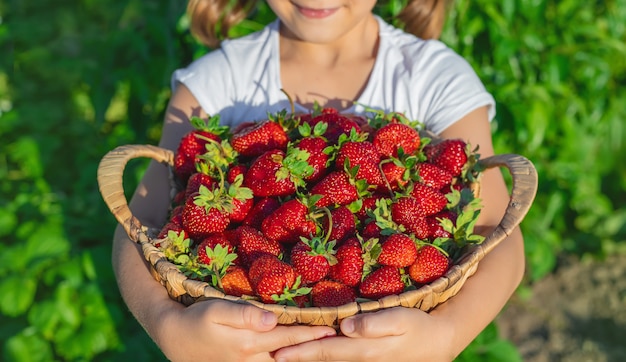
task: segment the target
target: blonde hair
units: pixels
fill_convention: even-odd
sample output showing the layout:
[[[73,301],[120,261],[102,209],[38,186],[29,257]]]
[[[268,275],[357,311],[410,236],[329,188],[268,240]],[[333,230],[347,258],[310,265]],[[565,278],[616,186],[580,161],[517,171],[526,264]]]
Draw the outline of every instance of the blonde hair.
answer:
[[[401,27],[407,32],[424,39],[438,39],[443,29],[447,5],[445,0],[409,0],[407,4],[395,18],[399,21]]]
[[[190,31],[199,41],[208,46],[214,48],[219,46],[220,42],[228,37],[229,30],[246,18],[251,10],[255,7],[257,0],[189,0],[187,7],[187,14],[190,20]]]
[[[246,18],[256,5],[258,0],[188,0],[187,11],[190,21],[190,32],[202,43],[212,48],[218,47],[221,41],[228,38],[229,30]],[[425,39],[439,38],[442,31],[445,18],[446,0],[408,0],[407,4],[396,17],[403,29],[408,32]]]

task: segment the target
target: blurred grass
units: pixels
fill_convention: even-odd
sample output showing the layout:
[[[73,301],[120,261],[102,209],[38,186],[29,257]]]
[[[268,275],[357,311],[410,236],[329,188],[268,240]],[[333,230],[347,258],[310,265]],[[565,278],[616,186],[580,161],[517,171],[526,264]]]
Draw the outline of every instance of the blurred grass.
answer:
[[[187,34],[183,1],[130,0],[126,1],[81,0],[43,0],[36,2],[0,1],[0,258],[0,338],[4,361],[163,359],[160,353],[133,319],[120,299],[110,266],[110,244],[115,222],[103,203],[94,179],[100,157],[116,146],[129,143],[156,143],[160,135],[161,120],[169,94],[169,77],[172,71],[207,51]],[[525,234],[528,265],[526,285],[551,273],[564,253],[583,258],[602,258],[609,254],[626,251],[626,207],[620,203],[626,191],[625,144],[626,93],[622,85],[626,80],[626,0],[612,0],[603,2],[506,0],[499,3],[480,0],[454,2],[442,39],[469,60],[498,102],[498,115],[493,124],[496,151],[523,154],[536,164],[540,177],[540,189],[534,206],[522,225]],[[465,361],[519,361],[515,347],[500,339],[493,324],[458,359]],[[232,34],[241,35],[259,28],[273,17],[264,4]],[[139,162],[128,165],[125,189],[133,190],[145,164]],[[404,1],[380,1],[376,11],[386,19],[397,12]]]

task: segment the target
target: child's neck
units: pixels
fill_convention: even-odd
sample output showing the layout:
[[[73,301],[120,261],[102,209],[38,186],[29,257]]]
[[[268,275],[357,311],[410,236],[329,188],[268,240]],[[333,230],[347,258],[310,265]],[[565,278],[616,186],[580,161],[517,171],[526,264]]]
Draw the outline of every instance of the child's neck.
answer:
[[[376,20],[372,18],[375,23],[369,26],[365,32],[348,36],[331,43],[325,44],[309,43],[282,36],[280,40],[280,50],[281,79],[283,87],[296,102],[310,108],[316,102],[323,106],[332,107],[343,109],[350,107],[358,98],[366,86],[375,61],[378,49],[378,25]]]

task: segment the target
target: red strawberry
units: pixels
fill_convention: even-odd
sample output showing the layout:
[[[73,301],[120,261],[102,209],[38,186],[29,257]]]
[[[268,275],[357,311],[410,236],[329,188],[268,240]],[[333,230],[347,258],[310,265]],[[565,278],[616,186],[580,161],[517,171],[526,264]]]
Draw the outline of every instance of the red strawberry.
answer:
[[[444,209],[447,205],[448,201],[445,195],[434,188],[419,183],[413,185],[413,189],[411,192],[411,196],[419,201],[419,205],[416,212],[422,216],[432,215]]]
[[[389,189],[395,191],[404,186],[408,183],[408,179],[405,178],[406,168],[393,162],[383,162],[380,166],[383,176],[386,181],[383,185],[383,187],[379,187],[380,191],[383,192]]]
[[[453,178],[452,174],[446,170],[436,165],[429,163],[421,163],[416,166],[416,171],[420,178],[420,182],[437,190],[439,190],[445,186],[450,184]]]
[[[432,147],[432,149],[425,151],[430,157],[430,162],[450,172],[453,176],[457,176],[461,174],[463,168],[468,160],[467,143],[460,139],[446,139],[436,144],[427,146],[428,147]]]
[[[357,200],[359,197],[358,190],[354,183],[346,173],[342,171],[333,171],[326,176],[311,188],[310,195],[320,195],[324,196],[316,202],[316,206],[321,207],[332,205],[332,204],[345,205]]]
[[[398,224],[405,225],[412,220],[416,218],[422,218],[427,215],[421,210],[421,201],[415,197],[407,196],[399,198],[391,204],[391,212],[392,220]]]
[[[263,198],[256,202],[243,221],[243,224],[253,227],[257,229],[261,229],[261,225],[264,219],[265,219],[280,206],[280,202],[277,199],[268,197],[269,198]]]
[[[359,287],[359,292],[362,297],[370,299],[378,299],[390,295],[399,294],[403,292],[405,286],[399,269],[391,266],[382,266],[366,276],[361,283]]]
[[[420,142],[420,137],[417,130],[403,123],[390,123],[378,129],[373,138],[373,143],[382,157],[398,157],[398,149],[402,149],[404,154],[413,154],[419,150]]]
[[[361,164],[365,162],[373,162],[377,164],[380,160],[380,157],[375,147],[371,142],[357,138],[356,140],[343,143],[339,148],[336,158],[335,163],[337,169],[342,169],[347,158],[350,162],[350,168]]]
[[[240,297],[244,295],[251,296],[254,294],[246,269],[239,266],[232,266],[227,269],[226,274],[222,277],[221,282],[224,293],[230,295]]]
[[[241,259],[241,263],[244,265],[250,265],[254,259],[266,254],[277,256],[282,252],[282,248],[277,241],[267,238],[258,230],[246,225],[238,226],[236,230],[237,242],[236,240],[237,248],[237,252]]]
[[[338,247],[335,256],[338,262],[330,267],[329,277],[344,284],[354,287],[360,283],[363,273],[364,262],[362,258],[362,248],[360,243],[356,237],[352,237],[344,242],[341,246]]]
[[[214,248],[218,245],[220,245],[230,253],[234,252],[233,251],[233,247],[229,240],[222,234],[213,234],[202,240],[197,249],[198,261],[201,263],[209,265],[212,261],[211,255]]]
[[[167,222],[162,228],[157,236],[157,239],[162,239],[168,236],[169,231],[174,231],[178,233],[184,230],[183,229],[182,223],[171,222]]]
[[[452,234],[444,229],[439,219],[447,219],[451,221],[453,225],[456,223],[457,214],[450,210],[444,210],[434,215],[428,216],[425,218],[429,229],[429,234],[427,238],[430,240],[434,240],[436,238],[451,238]]]
[[[460,191],[466,186],[462,183],[452,183],[447,185],[446,185],[439,191],[445,195],[453,191],[453,190]]]
[[[310,288],[303,288],[300,290],[304,289],[307,294],[303,295],[298,295],[290,296],[290,297],[286,299],[291,301],[286,303],[287,304],[294,305],[300,308],[310,307],[310,295],[307,293],[310,293]],[[296,293],[298,293],[297,287],[296,289]]]
[[[422,151],[426,159],[426,162],[431,162],[438,151],[439,150],[435,147],[436,143],[429,143],[423,147]]]
[[[314,285],[311,291],[312,305],[318,307],[335,307],[354,302],[357,296],[355,290],[351,287],[336,281],[326,280],[322,280]]]
[[[283,243],[296,243],[302,237],[306,237],[315,234],[316,226],[315,222],[310,219],[310,212],[308,206],[298,199],[292,199],[284,203],[263,221],[261,227],[262,232],[270,239]]]
[[[230,220],[225,206],[226,204],[219,196],[215,197],[216,193],[201,185],[200,192],[192,195],[188,198],[182,212],[183,227],[192,239],[200,240],[214,233],[218,233],[223,231],[228,227]]]
[[[419,249],[417,257],[414,263],[410,266],[408,270],[410,278],[417,283],[424,284],[431,282],[444,275],[450,267],[450,259],[434,246],[430,245],[425,245]]]
[[[177,192],[176,193],[173,198],[172,203],[174,205],[183,205],[187,197],[186,194],[185,190],[182,190]]]
[[[384,182],[381,172],[378,165],[380,161],[379,155],[374,145],[367,141],[348,141],[341,145],[338,151],[335,163],[335,169],[343,169],[347,159],[349,168],[359,167],[354,178],[358,180],[363,179],[370,185],[383,186]]]
[[[270,254],[261,254],[258,258],[254,259],[252,264],[248,271],[248,276],[250,280],[253,288],[255,285],[263,275],[269,271],[274,267],[282,262],[278,257]]]
[[[233,135],[236,134],[240,133],[245,129],[249,127],[253,126],[257,124],[257,122],[251,121],[247,121],[239,123],[231,128],[231,132]]]
[[[182,137],[174,157],[174,167],[175,173],[181,181],[186,181],[192,173],[196,172],[196,165],[197,157],[206,151],[206,144],[212,141],[221,142],[221,135],[225,132],[227,128],[219,125],[219,116],[214,116],[209,118],[205,121],[198,117],[191,117],[190,121],[194,129]]]
[[[177,233],[183,230],[182,221],[182,212],[183,206],[179,205],[174,208],[170,213],[169,219],[167,223],[162,227],[157,236],[158,239],[162,239],[165,238],[170,230],[177,232]]]
[[[406,229],[408,233],[410,233],[420,240],[426,240],[430,238],[432,230],[431,224],[427,221],[426,217],[416,217],[402,223],[402,224]]]
[[[183,225],[185,229],[193,239],[202,239],[210,234],[223,231],[227,228],[231,221],[231,216],[238,220],[242,220],[251,206],[246,204],[253,196],[251,190],[241,186],[243,180],[240,174],[233,184],[226,185],[222,182],[218,185],[211,185],[212,189],[201,184],[198,192],[193,194],[188,198],[182,211]]]
[[[244,185],[252,190],[255,196],[267,197],[268,196],[288,196],[294,194],[298,186],[305,187],[303,179],[313,173],[313,167],[309,165],[307,161],[309,156],[307,152],[294,147],[288,147],[287,153],[276,149],[266,152],[257,158],[252,164],[246,174]]]
[[[253,206],[254,203],[252,191],[248,188],[242,186],[244,179],[242,174],[238,174],[235,178],[233,182],[229,185],[228,190],[229,196],[232,196],[232,207],[229,213],[230,220],[233,222],[242,222],[245,218]]]
[[[238,247],[239,237],[238,230],[236,229],[227,229],[221,233],[225,238],[229,240],[229,241],[234,248]]]
[[[277,303],[272,297],[273,294],[279,296],[292,287],[296,281],[297,274],[293,268],[288,264],[278,259],[276,256],[265,254],[254,260],[251,265],[249,271],[249,275],[250,281],[255,292],[261,299],[265,303]]]
[[[326,115],[335,114],[339,114],[339,110],[333,107],[324,107],[326,108],[322,108],[319,113],[322,114]]]
[[[426,222],[424,213],[422,210],[422,204],[420,200],[410,196],[408,197],[403,197],[399,199],[391,205],[391,216],[393,221],[398,224],[403,226],[409,233],[413,233],[417,238],[422,240],[427,238],[430,230]]]
[[[242,177],[244,177],[247,171],[247,166],[243,164],[238,164],[230,167],[227,172],[226,181],[231,184],[235,182],[237,176],[242,175]]]
[[[324,240],[319,237],[313,237],[309,239],[304,238],[296,243],[291,250],[291,263],[296,271],[302,276],[302,281],[305,285],[314,283],[319,281],[326,277],[332,264],[336,264],[335,251],[333,248],[336,243]]]
[[[379,194],[374,194],[370,196],[366,196],[362,198],[362,205],[360,210],[354,213],[360,222],[365,222],[368,216],[367,213],[372,210],[376,207],[376,201],[384,197]]]
[[[238,255],[233,252],[233,248],[229,241],[221,236],[209,236],[200,243],[192,256],[191,260],[187,263],[182,264],[182,272],[194,279],[206,280],[210,280],[211,284],[219,287],[221,277],[225,274],[227,269],[232,265],[234,265]]]
[[[185,191],[185,198],[189,197],[193,194],[198,192],[201,185],[203,185],[211,190],[215,187],[218,181],[211,176],[207,174],[199,172],[195,172],[189,177]]]
[[[361,234],[362,237],[366,239],[375,238],[377,238],[381,236],[382,229],[381,228],[375,221],[370,221],[372,222],[367,222],[362,229]]]
[[[182,215],[183,205],[178,205],[171,210],[170,215],[170,220],[168,221],[172,222],[182,224]]]
[[[397,233],[391,235],[385,239],[381,246],[381,251],[378,260],[378,264],[399,267],[405,267],[413,264],[417,256],[417,248],[414,241],[408,236],[404,234]]]
[[[296,147],[309,153],[309,157],[307,161],[313,169],[313,173],[303,178],[307,182],[312,183],[316,182],[326,174],[328,169],[327,163],[329,159],[329,155],[324,152],[328,144],[322,137],[305,137],[299,141]]]
[[[328,127],[325,136],[330,143],[337,143],[341,134],[349,135],[354,128],[358,133],[361,129],[358,123],[354,120],[344,115],[335,112],[327,111],[323,111],[322,114],[313,117],[307,122],[313,127],[320,122],[324,122],[328,124]]]
[[[285,150],[289,140],[285,131],[279,123],[271,120],[265,120],[246,127],[242,127],[238,132],[232,135],[231,142],[233,149],[237,151],[241,155],[247,157],[256,157],[270,150],[275,149]]]
[[[354,215],[346,206],[341,206],[329,212],[332,220],[332,226],[330,230],[329,240],[335,240],[339,244],[346,238],[354,234],[356,230],[356,224]],[[328,218],[324,218],[322,221],[322,227],[326,235],[328,233],[329,227]]]
[[[237,199],[233,199],[233,206],[232,211],[230,215],[231,222],[242,222],[245,218],[251,209],[253,205],[253,198],[243,200]]]
[[[293,181],[286,175],[280,178],[278,174],[282,167],[282,162],[285,157],[285,153],[281,150],[275,149],[264,153],[253,162],[248,170],[244,179],[245,183],[244,185],[252,190],[255,196],[267,197],[268,196],[286,196],[295,193],[296,187]]]

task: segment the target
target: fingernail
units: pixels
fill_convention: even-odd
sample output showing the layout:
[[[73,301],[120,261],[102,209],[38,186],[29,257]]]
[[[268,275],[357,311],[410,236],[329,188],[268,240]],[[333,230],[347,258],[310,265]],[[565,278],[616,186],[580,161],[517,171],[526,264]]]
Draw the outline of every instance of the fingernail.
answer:
[[[263,324],[268,326],[270,325],[274,325],[276,322],[276,317],[274,313],[265,311],[267,312],[264,312],[262,318],[262,322]]]
[[[345,319],[341,324],[341,330],[345,333],[350,333],[354,332],[355,328],[355,324],[354,320],[350,318],[351,319]]]

